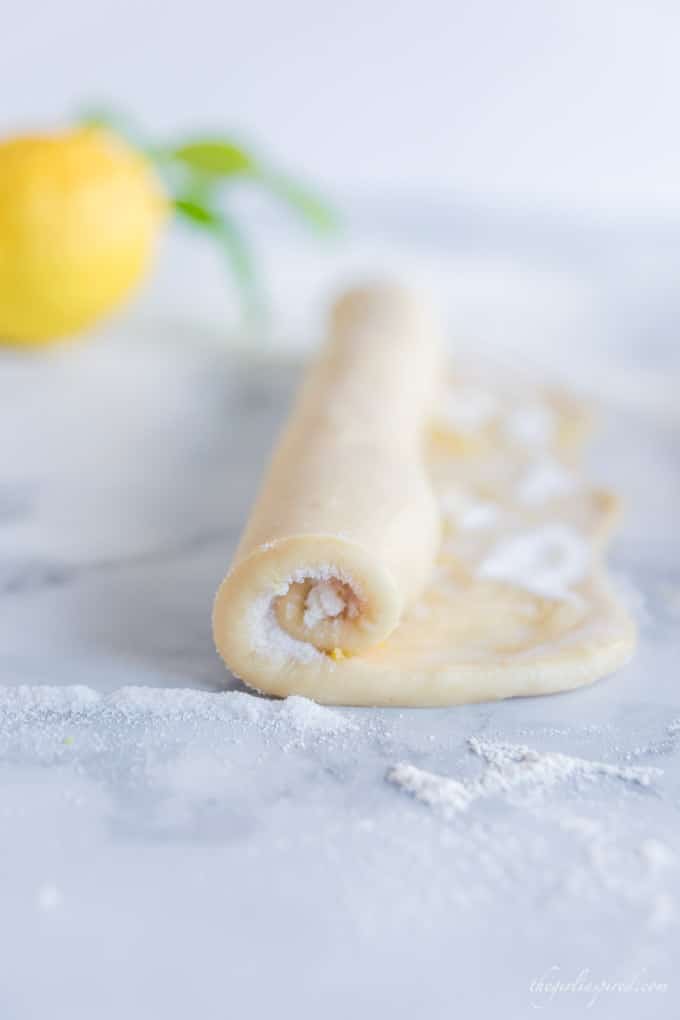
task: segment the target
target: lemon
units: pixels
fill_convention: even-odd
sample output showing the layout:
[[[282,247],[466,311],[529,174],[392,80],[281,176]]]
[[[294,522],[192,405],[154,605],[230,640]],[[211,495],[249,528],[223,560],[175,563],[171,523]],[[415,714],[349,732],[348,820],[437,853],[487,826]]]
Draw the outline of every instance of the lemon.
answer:
[[[153,256],[167,204],[160,182],[147,159],[115,135],[99,128],[83,128],[48,135],[22,136],[0,142],[0,341],[22,344],[39,344],[82,330],[120,304],[142,278]]]

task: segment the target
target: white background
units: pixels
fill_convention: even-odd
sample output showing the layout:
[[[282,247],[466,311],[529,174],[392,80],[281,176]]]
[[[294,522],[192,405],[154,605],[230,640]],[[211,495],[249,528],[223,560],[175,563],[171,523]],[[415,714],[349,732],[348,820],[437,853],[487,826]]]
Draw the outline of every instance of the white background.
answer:
[[[333,188],[358,194],[434,194],[439,198],[474,199],[524,208],[531,206],[632,215],[680,213],[680,148],[678,125],[680,85],[680,6],[676,0],[512,0],[422,0],[414,4],[391,0],[343,0],[342,4],[311,0],[227,2],[223,0],[128,0],[31,2],[6,5],[0,46],[1,130],[47,123],[94,99],[109,101],[137,114],[148,128],[161,132],[227,127],[258,140],[284,163]]]

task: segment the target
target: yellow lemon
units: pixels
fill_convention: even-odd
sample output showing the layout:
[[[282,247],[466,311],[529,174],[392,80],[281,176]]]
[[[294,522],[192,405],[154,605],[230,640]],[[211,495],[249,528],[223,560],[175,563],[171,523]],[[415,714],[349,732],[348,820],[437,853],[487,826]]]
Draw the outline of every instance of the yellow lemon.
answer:
[[[142,277],[152,258],[167,204],[159,179],[146,159],[113,134],[100,129],[86,128],[48,135],[16,137],[0,143],[0,341],[18,344],[39,344],[83,329],[121,303]]]

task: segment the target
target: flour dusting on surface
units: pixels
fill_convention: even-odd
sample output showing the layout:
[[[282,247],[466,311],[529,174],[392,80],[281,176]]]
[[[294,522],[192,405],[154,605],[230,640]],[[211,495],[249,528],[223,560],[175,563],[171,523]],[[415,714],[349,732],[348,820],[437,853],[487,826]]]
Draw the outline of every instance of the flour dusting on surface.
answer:
[[[327,708],[301,696],[291,696],[283,700],[266,698],[240,691],[211,692],[188,689],[163,689],[127,685],[105,696],[87,687],[19,687],[0,689],[0,751],[3,743],[22,733],[37,740],[45,732],[54,733],[59,754],[70,753],[75,743],[69,729],[92,725],[127,728],[153,725],[154,732],[161,734],[164,726],[170,729],[177,724],[216,724],[223,727],[224,738],[244,729],[256,730],[266,739],[280,736],[287,745],[291,736],[326,737],[350,732],[356,727],[351,718],[340,710]],[[66,743],[61,737],[62,732],[69,734]]]
[[[10,776],[14,761],[21,763],[21,778],[3,794],[2,807],[17,826],[26,810],[25,783],[40,775],[41,789],[53,789],[65,833],[76,814],[106,832],[113,824],[120,837],[185,848],[187,841],[253,841],[257,861],[277,870],[302,854],[308,867],[333,862],[341,825],[343,849],[362,858],[359,886],[343,886],[343,909],[356,911],[371,929],[373,912],[391,908],[405,925],[414,910],[457,912],[471,922],[480,907],[508,906],[532,894],[541,900],[541,916],[550,927],[587,909],[635,922],[655,940],[677,923],[678,851],[668,824],[662,832],[650,822],[650,811],[662,803],[658,768],[607,762],[480,736],[466,740],[479,774],[443,775],[433,766],[446,747],[419,714],[330,709],[298,696],[276,701],[239,691],[219,692],[129,686],[106,695],[88,688],[22,687],[0,689],[0,754]],[[30,902],[52,920],[73,903],[74,873],[46,867],[29,890]],[[385,756],[404,762],[389,771],[388,782],[432,809],[414,812],[382,784]],[[592,724],[573,732],[563,725],[545,732],[554,740],[591,739]],[[680,721],[672,719],[665,736],[648,746],[671,755]],[[35,815],[49,836],[53,817],[39,802]],[[77,855],[81,837],[67,844]],[[255,843],[260,827],[266,827],[261,843]],[[418,766],[408,759],[417,752]]]
[[[589,781],[603,776],[646,787],[663,772],[658,769],[614,765],[577,758],[553,752],[537,752],[525,746],[490,742],[470,737],[468,744],[473,753],[485,761],[486,765],[481,775],[473,780],[457,780],[420,769],[408,763],[399,763],[388,771],[387,780],[429,806],[441,808],[445,814],[466,811],[474,802],[491,797],[510,794],[521,788],[535,792],[545,792],[560,782],[572,778]]]
[[[674,891],[678,867],[677,854],[664,840],[645,834],[642,839],[628,800],[619,808],[619,798],[605,793],[601,783],[617,782],[645,791],[663,774],[658,768],[637,768],[574,757],[557,752],[539,752],[524,746],[470,737],[467,747],[485,763],[479,777],[457,779],[401,762],[388,770],[386,781],[431,809],[428,816],[446,821],[446,842],[453,847],[468,888],[460,895],[460,907],[470,907],[484,891],[476,884],[479,877],[497,889],[505,884],[509,875],[523,874],[543,884],[554,917],[569,904],[606,904],[617,910],[636,911],[644,928],[652,934],[662,934],[678,920]],[[554,858],[546,850],[556,839],[556,832],[562,833],[561,854]],[[471,810],[479,801],[496,800],[494,813]]]

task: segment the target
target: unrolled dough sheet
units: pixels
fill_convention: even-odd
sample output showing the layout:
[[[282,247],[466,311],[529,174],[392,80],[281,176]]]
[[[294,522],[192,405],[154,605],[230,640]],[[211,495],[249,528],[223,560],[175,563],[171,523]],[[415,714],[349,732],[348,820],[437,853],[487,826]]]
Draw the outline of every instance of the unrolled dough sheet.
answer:
[[[275,695],[301,694],[324,703],[367,705],[443,705],[565,690],[593,681],[629,660],[635,644],[635,625],[612,593],[603,566],[604,549],[619,512],[614,495],[587,485],[577,470],[581,449],[590,429],[590,415],[566,395],[500,379],[461,373],[447,364],[440,325],[419,297],[392,285],[352,289],[334,306],[326,344],[309,371],[275,452],[230,570],[217,593],[212,620],[216,645],[228,668],[249,685]]]

